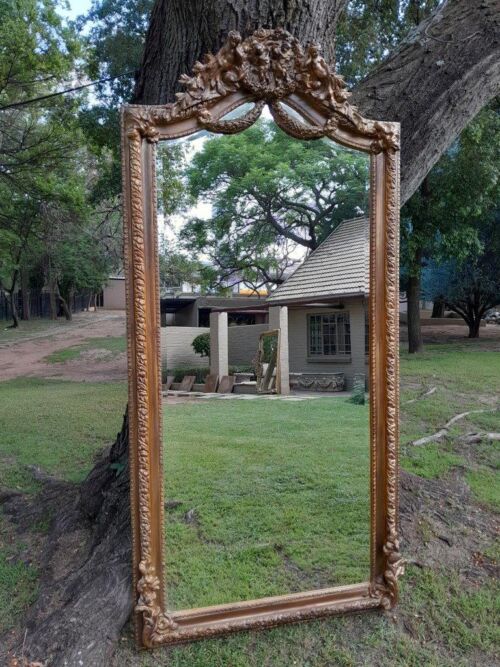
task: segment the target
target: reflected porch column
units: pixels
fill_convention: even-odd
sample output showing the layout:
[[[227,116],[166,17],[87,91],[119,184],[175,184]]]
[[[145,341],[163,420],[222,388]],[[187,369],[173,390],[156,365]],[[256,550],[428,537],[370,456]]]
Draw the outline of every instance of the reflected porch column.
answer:
[[[228,369],[228,317],[227,312],[210,312],[210,373],[220,378],[229,374]]]
[[[278,365],[279,371],[279,385],[281,389],[280,394],[290,394],[289,371],[289,351],[288,328],[288,310],[287,306],[269,306],[269,330],[280,329],[280,344]]]

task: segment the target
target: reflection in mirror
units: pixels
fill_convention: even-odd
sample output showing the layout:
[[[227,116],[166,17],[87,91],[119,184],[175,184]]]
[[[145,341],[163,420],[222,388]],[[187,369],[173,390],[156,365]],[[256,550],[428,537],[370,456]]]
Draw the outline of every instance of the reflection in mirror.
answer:
[[[260,334],[257,355],[254,362],[256,381],[256,390],[258,394],[273,393],[281,393],[281,388],[279,384],[279,373],[278,362],[280,350],[279,347],[279,329],[274,331],[264,332]]]
[[[177,610],[368,581],[370,563],[369,416],[368,395],[369,158],[326,140],[300,141],[281,132],[268,113],[246,131],[229,137],[202,132],[183,139],[159,144],[157,156],[158,223],[160,263],[167,608]]]

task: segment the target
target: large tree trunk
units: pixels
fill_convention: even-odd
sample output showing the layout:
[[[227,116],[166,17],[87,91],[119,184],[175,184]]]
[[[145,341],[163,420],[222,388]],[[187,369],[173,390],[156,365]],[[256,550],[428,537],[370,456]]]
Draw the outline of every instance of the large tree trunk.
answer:
[[[17,294],[14,290],[8,291],[9,298],[9,302],[11,310],[12,324],[10,328],[19,328],[19,319],[17,305]]]
[[[421,281],[421,272],[419,268],[414,273],[408,277],[407,296],[407,320],[408,342],[408,350],[410,354],[422,351],[423,344],[420,321],[420,303]]]
[[[65,505],[56,512],[49,539],[48,566],[40,585],[40,597],[25,619],[29,630],[26,637],[25,654],[40,661],[49,658],[51,667],[82,664],[100,667],[108,664],[113,645],[132,608],[129,504],[128,493],[127,430],[125,425],[111,455],[104,456],[81,489],[65,489]],[[398,52],[355,89],[354,100],[366,115],[385,120],[400,120],[403,131],[403,178],[402,201],[410,196],[428,171],[465,125],[495,95],[500,77],[498,52],[496,0],[454,0],[414,31]],[[172,101],[179,88],[177,81],[207,51],[217,51],[232,28],[246,36],[259,26],[274,27],[283,26],[302,41],[315,40],[321,42],[327,59],[333,61],[336,22],[347,0],[305,0],[301,2],[282,0],[157,0],[153,10],[141,69],[138,75],[134,101],[140,103],[164,103]],[[126,465],[118,477],[111,465],[117,461]],[[61,573],[52,563],[54,559],[67,565]]]
[[[353,100],[366,116],[381,120],[400,121],[402,128],[401,202],[405,202],[417,188],[425,176],[470,120],[497,94],[500,81],[500,17],[497,0],[454,0],[446,3],[428,19],[421,23],[385,62],[355,88]],[[189,72],[194,62],[206,52],[216,51],[222,44],[229,30],[237,29],[245,36],[259,26],[270,27],[283,26],[302,41],[315,40],[321,42],[327,60],[334,61],[334,37],[337,20],[345,4],[345,0],[296,2],[265,0],[250,0],[246,2],[211,2],[199,0],[157,0],[153,10],[141,68],[137,81],[134,101],[139,103],[160,104],[173,101],[175,93],[181,89],[177,81],[181,73]]]
[[[432,167],[474,116],[498,93],[500,81],[500,14],[497,0],[448,0],[430,17],[420,24],[388,59],[355,88],[353,99],[366,116],[400,122],[402,135],[401,162],[401,204],[413,194]]]
[[[12,324],[10,328],[19,328],[19,319],[17,303],[17,294],[16,290],[19,273],[18,269],[16,269],[13,274],[10,291],[8,289],[9,301],[11,310]]]
[[[434,299],[432,313],[430,318],[443,318],[445,313],[445,300],[443,296],[441,296]]]
[[[70,289],[66,298],[62,295],[59,286],[58,288],[57,296],[59,301],[66,320],[71,322],[72,318],[72,309],[73,291]]]
[[[206,53],[216,52],[221,47],[231,30],[238,30],[243,36],[247,36],[260,27],[284,27],[303,42],[316,41],[322,43],[325,56],[329,61],[334,61],[336,24],[347,0],[302,0],[296,3],[285,0],[238,0],[234,2],[203,0],[156,0],[151,17],[143,59],[135,89],[134,102],[145,104],[160,104],[174,101],[176,92],[182,89],[178,82],[181,74],[191,72],[192,66]]]
[[[128,439],[128,417],[125,413],[122,428],[112,448],[105,453],[84,482],[78,486],[37,475],[45,488],[36,497],[17,494],[0,496],[0,503],[4,500],[3,513],[17,523],[19,531],[28,530],[37,522],[53,516],[45,549],[41,559],[43,564],[37,601],[30,609],[24,620],[24,656],[51,667],[108,666],[121,630],[128,618],[132,607],[131,576],[131,536],[129,502]],[[10,664],[0,648],[0,663]],[[0,638],[0,647],[7,645],[7,638]]]
[[[468,324],[469,328],[469,332],[468,337],[471,338],[479,338],[480,332],[481,319],[480,318],[476,318]]]
[[[52,320],[56,320],[58,315],[58,305],[56,293],[56,288],[55,283],[52,279],[49,283],[49,297],[50,313],[50,317]]]
[[[22,307],[21,318],[24,320],[30,320],[30,295],[28,277],[26,270],[21,270],[21,287],[22,303]]]

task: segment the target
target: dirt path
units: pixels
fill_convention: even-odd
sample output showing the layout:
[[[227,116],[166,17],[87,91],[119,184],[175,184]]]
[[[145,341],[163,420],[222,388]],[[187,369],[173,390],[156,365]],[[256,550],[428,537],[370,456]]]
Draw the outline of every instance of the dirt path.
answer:
[[[99,381],[126,380],[126,353],[111,353],[97,349],[83,349],[78,357],[61,363],[47,363],[44,359],[50,354],[95,338],[124,336],[125,332],[125,313],[121,311],[100,311],[96,313],[80,313],[75,315],[72,322],[47,322],[47,326],[32,332],[21,332],[18,340],[0,340],[0,381],[26,376],[81,381]],[[453,342],[465,345],[471,344],[477,349],[492,349],[493,340],[496,349],[500,350],[500,325],[489,325],[481,329],[481,336],[479,340],[472,341],[467,339],[467,327],[454,325],[447,327],[423,326],[424,343]],[[403,324],[401,328],[401,340],[406,341],[406,328]]]
[[[23,376],[33,376],[85,381],[94,381],[126,379],[126,354],[115,355],[112,359],[100,358],[96,350],[83,351],[78,359],[60,363],[51,364],[42,360],[54,352],[82,343],[90,338],[115,337],[125,335],[125,314],[120,311],[102,311],[98,313],[81,313],[75,316],[71,323],[61,323],[60,327],[38,332],[17,341],[10,341],[0,345],[0,380],[7,380]]]
[[[480,329],[480,335],[479,339],[468,339],[468,328],[464,325],[455,325],[445,326],[426,325],[422,327],[422,333],[424,344],[441,343],[461,343],[465,345],[471,345],[478,349],[486,348],[489,350],[496,349],[500,350],[500,325],[494,324],[488,324]],[[400,339],[403,343],[408,340],[406,324],[401,324],[400,329]],[[497,346],[492,348],[491,341],[497,341]],[[401,348],[405,349],[404,344]]]

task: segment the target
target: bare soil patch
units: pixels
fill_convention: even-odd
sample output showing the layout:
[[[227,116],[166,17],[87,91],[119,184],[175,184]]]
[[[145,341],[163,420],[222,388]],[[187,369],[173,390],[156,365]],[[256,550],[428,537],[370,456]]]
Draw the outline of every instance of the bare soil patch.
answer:
[[[31,376],[82,381],[96,381],[117,380],[126,379],[126,354],[117,355],[110,359],[96,356],[97,351],[89,351],[80,358],[57,364],[48,364],[43,359],[55,352],[78,344],[89,339],[110,336],[122,336],[125,332],[125,313],[120,311],[101,311],[97,313],[82,313],[75,315],[73,321],[55,329],[48,329],[46,333],[40,332],[29,338],[24,338],[18,341],[11,341],[0,346],[0,379],[7,380],[22,376]]]
[[[468,327],[464,325],[437,326],[429,325],[422,327],[422,332],[424,344],[441,343],[447,342],[450,343],[461,343],[474,345],[478,349],[484,346],[489,350],[495,349],[500,350],[500,325],[494,324],[488,324],[480,329],[479,339],[468,339]],[[406,324],[402,324],[400,328],[400,340],[405,343],[408,340]],[[497,342],[492,346],[492,341]]]

